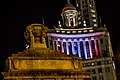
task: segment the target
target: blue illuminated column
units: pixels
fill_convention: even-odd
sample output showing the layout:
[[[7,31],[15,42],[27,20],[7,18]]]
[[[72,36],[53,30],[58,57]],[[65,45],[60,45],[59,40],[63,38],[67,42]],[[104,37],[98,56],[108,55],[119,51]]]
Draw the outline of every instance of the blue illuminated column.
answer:
[[[74,56],[75,54],[74,45],[74,41],[70,42],[72,43],[72,52]]]
[[[84,52],[86,60],[87,58],[87,54],[86,49],[85,40],[83,40]]]
[[[80,45],[78,40],[77,42],[78,46],[78,53],[80,58],[81,56],[80,51],[81,53],[80,49]]]
[[[62,51],[60,52],[64,53],[63,44],[63,39],[61,42]]]
[[[73,54],[73,47],[72,40],[70,39],[68,39],[67,44],[68,48],[68,52],[69,54]]]

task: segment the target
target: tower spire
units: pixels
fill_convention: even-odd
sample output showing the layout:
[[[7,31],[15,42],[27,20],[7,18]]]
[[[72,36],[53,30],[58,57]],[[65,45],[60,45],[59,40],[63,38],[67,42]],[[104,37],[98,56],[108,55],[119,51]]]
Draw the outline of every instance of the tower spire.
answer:
[[[44,18],[42,18],[42,22],[44,26]]]
[[[67,3],[70,3],[70,0],[67,0]]]

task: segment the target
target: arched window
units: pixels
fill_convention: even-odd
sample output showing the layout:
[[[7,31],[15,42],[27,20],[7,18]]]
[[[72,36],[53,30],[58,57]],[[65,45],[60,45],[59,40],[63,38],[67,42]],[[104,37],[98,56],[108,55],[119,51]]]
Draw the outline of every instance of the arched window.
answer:
[[[62,50],[61,41],[58,41],[58,46],[57,44],[58,50],[58,51],[62,52]]]
[[[72,51],[72,43],[70,42],[68,42],[68,48],[69,54],[73,54]]]
[[[95,45],[94,40],[91,40],[91,49],[93,58],[96,57]]]
[[[63,48],[64,52],[67,52],[66,46],[66,42],[63,42]]]
[[[57,49],[56,40],[55,42],[54,40],[54,45],[56,51]]]
[[[79,57],[78,52],[78,46],[77,42],[74,42],[74,54],[78,57]]]
[[[83,43],[84,42],[80,41],[80,51],[82,59],[85,59],[84,47]]]

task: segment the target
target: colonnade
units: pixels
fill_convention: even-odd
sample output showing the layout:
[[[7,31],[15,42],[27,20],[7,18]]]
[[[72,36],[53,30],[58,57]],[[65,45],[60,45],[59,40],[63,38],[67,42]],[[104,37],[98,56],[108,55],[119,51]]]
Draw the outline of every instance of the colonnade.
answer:
[[[84,59],[91,59],[95,57],[100,56],[100,40],[99,39],[89,38],[91,39],[87,38],[82,39],[82,38],[78,40],[79,39],[62,39],[56,38],[58,39],[51,39],[53,40],[52,43],[53,49],[56,50],[60,51],[62,53],[67,53],[67,55],[71,55],[69,54],[75,55],[79,57],[82,57]]]

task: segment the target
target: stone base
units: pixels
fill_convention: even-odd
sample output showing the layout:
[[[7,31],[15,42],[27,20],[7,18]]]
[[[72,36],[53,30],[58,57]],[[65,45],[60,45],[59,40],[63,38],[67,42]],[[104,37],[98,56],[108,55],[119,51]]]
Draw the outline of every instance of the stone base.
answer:
[[[33,46],[32,44],[30,48],[47,48],[46,44],[42,44],[34,43]]]

